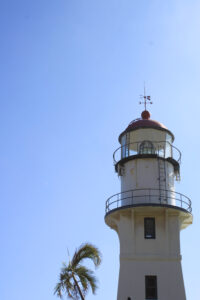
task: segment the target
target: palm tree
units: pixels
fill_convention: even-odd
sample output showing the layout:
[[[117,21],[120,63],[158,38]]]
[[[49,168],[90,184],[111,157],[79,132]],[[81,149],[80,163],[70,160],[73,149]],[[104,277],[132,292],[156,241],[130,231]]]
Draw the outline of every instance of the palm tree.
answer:
[[[99,250],[93,245],[88,243],[84,243],[86,244],[81,245],[79,249],[76,250],[71,261],[69,260],[68,265],[64,264],[60,274],[60,279],[55,288],[54,294],[61,298],[62,298],[64,292],[67,294],[68,298],[85,300],[85,296],[90,286],[94,295],[97,288],[97,280],[95,276],[93,271],[87,268],[80,263],[87,258],[92,260],[95,266],[96,267],[100,265],[101,261],[101,254]]]

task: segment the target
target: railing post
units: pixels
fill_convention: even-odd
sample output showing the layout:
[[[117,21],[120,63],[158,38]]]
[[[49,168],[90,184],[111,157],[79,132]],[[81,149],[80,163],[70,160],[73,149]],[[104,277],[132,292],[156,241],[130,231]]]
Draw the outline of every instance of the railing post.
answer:
[[[164,144],[164,159],[166,156],[166,141]]]
[[[174,150],[172,145],[170,143],[171,149],[171,156],[173,159],[173,150]]]
[[[107,200],[106,203],[106,213],[107,213],[109,206],[108,205],[108,201],[110,200]]]
[[[130,143],[128,143],[128,158],[130,155]]]

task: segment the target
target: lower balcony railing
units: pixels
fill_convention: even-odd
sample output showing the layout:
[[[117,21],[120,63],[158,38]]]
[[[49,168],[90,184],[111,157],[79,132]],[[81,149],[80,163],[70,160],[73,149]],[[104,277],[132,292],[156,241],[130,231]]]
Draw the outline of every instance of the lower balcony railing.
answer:
[[[106,204],[106,215],[113,210],[122,208],[124,207],[150,205],[148,204],[159,205],[164,205],[173,206],[178,208],[183,209],[191,213],[192,212],[191,201],[188,197],[180,193],[175,192],[170,190],[150,189],[137,189],[133,190],[130,190],[115,194],[107,199]]]

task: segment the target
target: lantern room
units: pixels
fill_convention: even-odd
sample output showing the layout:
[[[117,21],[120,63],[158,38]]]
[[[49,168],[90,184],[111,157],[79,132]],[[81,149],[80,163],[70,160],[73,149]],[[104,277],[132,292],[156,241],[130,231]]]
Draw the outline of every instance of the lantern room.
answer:
[[[181,152],[175,147],[172,144],[174,140],[174,136],[172,132],[167,129],[164,125],[156,121],[150,119],[150,113],[147,111],[143,111],[140,119],[137,119],[131,122],[125,130],[120,134],[119,138],[119,142],[121,145],[113,154],[114,163],[116,171],[121,176],[122,167],[125,162],[139,156],[158,157],[166,159],[173,164],[175,174],[179,180],[179,173],[181,158]]]
[[[109,209],[117,204],[117,206],[142,205],[158,204],[165,205],[180,206],[189,210],[191,209],[190,204],[191,206],[190,200],[185,196],[176,192],[175,191],[174,180],[180,181],[180,174],[181,152],[173,145],[174,137],[173,133],[165,126],[160,122],[150,119],[150,113],[146,110],[141,113],[141,118],[133,120],[124,131],[119,136],[120,147],[115,150],[113,155],[115,170],[120,178],[121,180],[121,193],[115,195],[108,199]]]

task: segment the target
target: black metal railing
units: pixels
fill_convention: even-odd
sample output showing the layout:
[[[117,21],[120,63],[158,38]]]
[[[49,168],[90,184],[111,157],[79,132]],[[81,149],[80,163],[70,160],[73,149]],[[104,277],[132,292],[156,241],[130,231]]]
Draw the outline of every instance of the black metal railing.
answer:
[[[157,205],[166,205],[183,209],[191,213],[192,212],[191,201],[188,197],[180,193],[169,190],[151,189],[140,189],[130,190],[115,194],[108,198],[106,202],[106,215],[113,210],[125,207],[136,206],[140,206],[152,204]]]
[[[181,154],[180,150],[167,141],[157,141],[159,142],[151,141],[142,141],[138,142],[130,143],[124,145],[117,148],[113,154],[113,158],[114,164],[115,165],[121,160],[128,157],[141,154],[154,154],[160,157],[165,158],[172,158],[178,162],[180,165],[181,161]],[[149,147],[148,145],[144,146],[144,142],[149,143]]]

